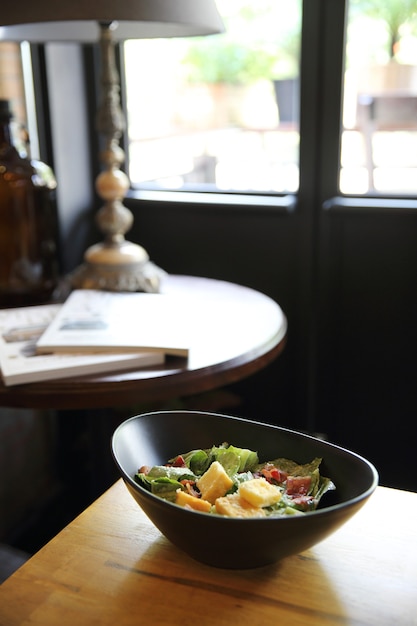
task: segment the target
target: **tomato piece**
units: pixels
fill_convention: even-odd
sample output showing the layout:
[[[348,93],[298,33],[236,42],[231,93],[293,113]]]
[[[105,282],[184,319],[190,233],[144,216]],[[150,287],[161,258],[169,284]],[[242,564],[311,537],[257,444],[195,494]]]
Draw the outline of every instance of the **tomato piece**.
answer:
[[[179,455],[173,460],[172,465],[174,467],[186,467],[186,464],[182,455]]]
[[[286,482],[286,488],[287,494],[291,496],[296,495],[302,496],[308,494],[311,484],[311,476],[288,476]]]
[[[287,474],[272,464],[266,464],[261,471],[261,475],[269,482],[275,484],[280,484],[284,482],[287,478]]]

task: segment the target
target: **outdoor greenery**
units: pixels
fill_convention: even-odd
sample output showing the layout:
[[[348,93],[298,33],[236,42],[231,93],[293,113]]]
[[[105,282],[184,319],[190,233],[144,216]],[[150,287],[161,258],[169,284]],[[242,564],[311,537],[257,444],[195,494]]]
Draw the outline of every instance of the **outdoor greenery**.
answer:
[[[255,4],[247,0],[223,0],[224,8],[223,15],[226,28],[225,33],[211,37],[197,38],[188,48],[182,62],[187,81],[194,83],[215,83],[226,82],[230,84],[246,84],[261,80],[297,76],[299,59],[300,27],[297,18],[286,22],[283,30],[282,17],[285,7],[285,0],[260,0]]]
[[[406,33],[417,34],[417,0],[350,0],[351,12],[352,17],[364,15],[379,21],[383,22],[387,31],[387,50],[390,59],[395,59],[398,51],[398,45],[402,38]]]
[[[186,69],[188,82],[197,83],[213,83],[226,82],[230,84],[245,84],[261,78],[269,77],[274,66],[275,56],[261,46],[249,47],[233,41],[226,37],[221,36],[215,41],[207,38],[190,47],[183,61],[183,65]]]

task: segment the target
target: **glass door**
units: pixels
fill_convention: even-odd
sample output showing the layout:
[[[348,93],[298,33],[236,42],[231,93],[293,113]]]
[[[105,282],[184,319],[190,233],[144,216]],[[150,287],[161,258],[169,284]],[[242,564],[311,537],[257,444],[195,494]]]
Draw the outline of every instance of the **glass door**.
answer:
[[[417,187],[417,0],[350,0],[348,7],[347,36],[345,62],[342,145],[340,179],[340,191],[344,194],[400,195],[415,194]]]

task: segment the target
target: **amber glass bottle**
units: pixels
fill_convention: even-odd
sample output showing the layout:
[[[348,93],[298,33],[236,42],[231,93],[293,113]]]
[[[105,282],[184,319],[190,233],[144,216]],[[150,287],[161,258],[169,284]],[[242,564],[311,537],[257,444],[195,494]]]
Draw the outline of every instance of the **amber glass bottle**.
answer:
[[[41,162],[30,160],[18,151],[14,145],[11,122],[12,114],[9,101],[0,99],[0,308],[44,303],[50,299],[58,283],[58,265],[57,246],[58,236],[56,200],[56,181],[51,169]]]

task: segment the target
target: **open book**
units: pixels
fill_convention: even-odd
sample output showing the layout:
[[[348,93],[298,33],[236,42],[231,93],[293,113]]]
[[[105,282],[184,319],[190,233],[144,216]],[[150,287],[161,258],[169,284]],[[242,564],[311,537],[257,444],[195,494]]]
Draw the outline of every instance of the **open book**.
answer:
[[[62,305],[40,305],[35,306],[0,310],[0,359],[1,377],[5,385],[9,386],[26,383],[67,378],[73,376],[114,372],[153,366],[164,362],[165,358],[164,353],[150,352],[99,354],[52,354],[36,355],[36,341],[60,311]]]
[[[187,357],[191,346],[192,318],[192,311],[187,299],[174,297],[169,295],[144,293],[124,293],[93,290],[75,290],[69,296],[53,320],[37,342],[37,353],[109,353],[114,352],[125,353],[143,350]]]

